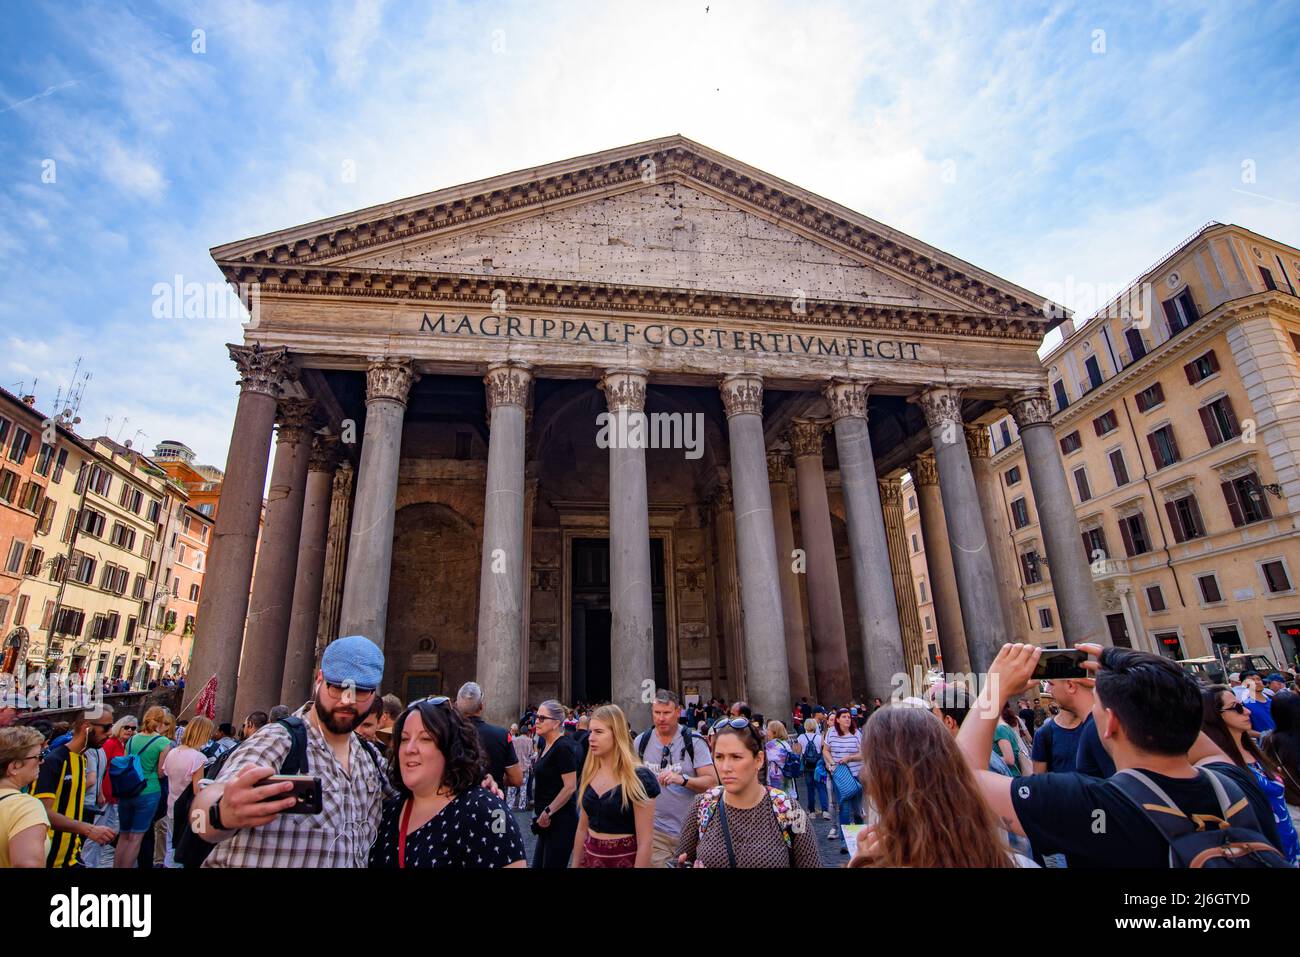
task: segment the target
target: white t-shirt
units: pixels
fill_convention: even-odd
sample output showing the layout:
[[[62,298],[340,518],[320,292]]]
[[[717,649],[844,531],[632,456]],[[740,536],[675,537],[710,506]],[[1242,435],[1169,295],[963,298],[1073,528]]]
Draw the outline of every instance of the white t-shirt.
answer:
[[[847,735],[842,735],[830,730],[825,736],[826,746],[830,752],[832,760],[838,763],[839,759],[861,751],[861,731],[855,731]],[[861,772],[861,762],[856,760],[848,762],[847,766],[855,777],[859,776]],[[834,765],[829,770],[833,773]]]
[[[801,755],[807,753],[810,749],[815,753],[820,754],[823,744],[823,734],[819,731],[810,734],[807,732],[801,732],[796,739],[797,742],[801,748]]]
[[[172,811],[177,800],[191,783],[194,772],[204,766],[206,759],[202,753],[194,748],[179,746],[171,749],[164,761],[164,771],[168,780],[168,813]]]

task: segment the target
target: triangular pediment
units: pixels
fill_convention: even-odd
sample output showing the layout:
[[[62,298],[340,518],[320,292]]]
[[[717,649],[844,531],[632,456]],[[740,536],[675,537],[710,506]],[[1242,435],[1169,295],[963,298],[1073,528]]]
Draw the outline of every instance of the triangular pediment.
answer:
[[[519,277],[734,292],[738,294],[871,303],[933,309],[961,309],[962,301],[901,278],[685,183],[666,182],[423,242],[401,245],[343,260],[348,266],[370,269]]]
[[[1043,298],[862,215],[677,135],[433,192],[214,248],[213,256],[232,280],[292,267],[523,278],[717,292],[984,314],[1048,329]]]

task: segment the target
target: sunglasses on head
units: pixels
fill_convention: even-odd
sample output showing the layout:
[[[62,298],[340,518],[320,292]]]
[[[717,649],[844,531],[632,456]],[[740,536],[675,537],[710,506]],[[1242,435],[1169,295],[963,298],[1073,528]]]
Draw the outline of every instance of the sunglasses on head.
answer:
[[[744,728],[750,727],[750,720],[743,717],[736,717],[732,718],[724,718],[720,719],[713,725],[712,730],[716,732],[727,726],[738,730]]]

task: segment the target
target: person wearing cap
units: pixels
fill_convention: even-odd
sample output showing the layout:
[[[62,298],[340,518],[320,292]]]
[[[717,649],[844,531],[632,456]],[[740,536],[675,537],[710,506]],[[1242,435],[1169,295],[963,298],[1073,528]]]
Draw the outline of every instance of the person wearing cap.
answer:
[[[1286,683],[1287,679],[1281,673],[1273,672],[1268,675],[1264,680],[1265,689],[1264,693],[1267,697],[1271,698],[1279,692],[1286,689]]]
[[[195,798],[190,815],[201,824],[194,832],[214,846],[203,867],[367,867],[370,848],[378,831],[385,794],[383,762],[355,732],[369,710],[382,678],[385,658],[376,644],[363,636],[347,636],[327,645],[314,679],[313,699],[292,716],[304,722],[307,742],[307,768],[300,772],[320,780],[322,811],[317,814],[284,814],[296,804],[291,782],[260,783],[278,771],[292,749],[291,732],[279,723],[268,723],[229,756],[218,778]]]

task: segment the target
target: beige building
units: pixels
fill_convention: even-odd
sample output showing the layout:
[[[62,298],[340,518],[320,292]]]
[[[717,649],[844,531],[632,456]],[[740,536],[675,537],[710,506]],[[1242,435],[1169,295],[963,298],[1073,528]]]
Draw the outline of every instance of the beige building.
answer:
[[[42,557],[30,563],[21,591],[40,616],[28,624],[26,664],[28,672],[41,671],[66,678],[134,677],[143,666],[155,672],[162,635],[149,629],[149,617],[156,598],[167,599],[158,586],[168,572],[162,537],[184,491],[169,483],[165,474],[147,458],[104,437],[83,441],[61,431],[59,456],[66,447],[68,459],[52,472],[47,489],[47,504],[32,544]]]
[[[164,579],[164,587],[170,591],[170,596],[162,609],[162,638],[159,658],[161,674],[175,675],[186,671],[192,653],[198,605],[201,593],[207,552],[214,520],[183,501],[178,506],[181,514],[171,534],[170,545],[174,546],[173,562]]]
[[[933,579],[927,564],[925,539],[921,525],[917,488],[909,474],[903,478],[901,486],[905,522],[904,531],[921,631],[926,668],[942,665],[934,605]]]
[[[1063,323],[1064,339],[1044,357],[1052,398],[1052,421],[1076,509],[1081,537],[1113,642],[1181,659],[1236,649],[1266,650],[1274,662],[1296,664],[1300,601],[1294,584],[1300,571],[1300,541],[1295,534],[1300,490],[1300,251],[1237,226],[1213,224],[1198,232],[1085,323]],[[1015,421],[1009,416],[991,423],[992,459],[1018,569],[1013,588],[1018,624],[1037,644],[1064,646],[1051,569],[1045,562],[1039,511]]]

